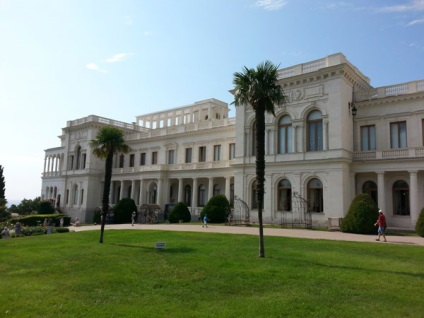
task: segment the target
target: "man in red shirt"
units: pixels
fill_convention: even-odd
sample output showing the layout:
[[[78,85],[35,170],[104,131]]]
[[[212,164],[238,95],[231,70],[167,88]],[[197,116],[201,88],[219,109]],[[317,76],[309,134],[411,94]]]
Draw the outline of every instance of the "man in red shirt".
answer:
[[[376,226],[378,225],[378,237],[376,240],[376,241],[380,241],[380,236],[382,236],[384,240],[384,242],[387,242],[385,235],[386,221],[385,215],[383,214],[382,210],[379,210],[379,216],[377,222],[373,225]]]

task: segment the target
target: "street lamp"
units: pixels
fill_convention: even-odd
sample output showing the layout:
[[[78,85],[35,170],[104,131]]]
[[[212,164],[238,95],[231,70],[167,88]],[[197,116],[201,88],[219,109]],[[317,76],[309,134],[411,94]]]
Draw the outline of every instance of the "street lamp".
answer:
[[[353,102],[349,102],[348,105],[349,109],[351,110],[352,116],[356,116],[357,112],[357,109],[354,103]]]

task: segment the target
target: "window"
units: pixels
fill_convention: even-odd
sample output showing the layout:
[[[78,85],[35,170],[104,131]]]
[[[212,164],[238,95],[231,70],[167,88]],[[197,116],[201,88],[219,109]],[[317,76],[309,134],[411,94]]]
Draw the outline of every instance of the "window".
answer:
[[[82,169],[85,169],[86,167],[86,156],[87,156],[85,152],[82,156]]]
[[[185,187],[184,194],[184,202],[188,205],[186,206],[191,206],[191,187],[190,185],[186,185]]]
[[[292,148],[292,121],[290,117],[291,116],[285,115],[279,120],[278,127],[278,153],[282,154],[283,153],[288,153],[293,151]]]
[[[76,160],[76,170],[79,170],[80,168],[81,153],[81,149],[80,145],[77,149]]]
[[[321,181],[317,179],[313,179],[308,182],[307,187],[307,197],[309,210],[312,212],[323,212],[323,187]]]
[[[409,192],[409,188],[408,184],[404,181],[396,181],[393,185],[392,191],[393,203],[393,211],[394,215],[410,215],[410,209]]]
[[[73,192],[72,194],[73,198],[72,202],[75,206],[77,204],[78,200],[78,187],[76,184],[73,188]]]
[[[376,134],[375,125],[369,125],[367,126],[361,126],[361,150],[364,151],[376,150]]]
[[[174,164],[175,162],[175,150],[171,149],[173,150],[169,150],[168,153],[168,164]]]
[[[84,193],[84,189],[81,189],[80,194],[80,204],[83,204]]]
[[[201,207],[205,206],[206,200],[206,190],[204,185],[202,183],[198,188],[198,205]]]
[[[145,165],[146,163],[146,153],[141,153],[140,156],[140,165]]]
[[[310,113],[307,118],[307,151],[318,151],[323,150],[323,140],[322,117],[320,111],[315,110]]]
[[[368,194],[378,206],[378,191],[376,183],[372,181],[368,181],[364,183],[362,187],[362,193]]]
[[[258,209],[257,196],[257,182],[256,180],[252,183],[251,192],[251,209]]]
[[[201,146],[203,147],[199,147],[199,160],[197,161],[201,162],[205,162],[206,160],[206,146]]]
[[[292,210],[291,205],[291,184],[288,180],[284,179],[285,180],[281,180],[278,184],[278,195],[277,193],[278,201],[278,210],[281,211],[290,211]]]
[[[185,151],[185,163],[191,163],[192,161],[192,148],[186,148]]]
[[[229,160],[233,160],[235,157],[235,143],[231,143],[230,145],[229,143]]]
[[[69,161],[68,170],[73,170],[74,160],[74,156],[72,155],[69,156]]]
[[[220,161],[221,147],[221,145],[215,145],[214,148],[214,161]]]
[[[66,205],[69,204],[69,189],[66,190],[65,201]]]
[[[391,148],[393,149],[402,148],[406,148],[407,146],[407,139],[406,122],[404,121],[402,122],[398,122],[392,123],[390,124],[391,144]]]
[[[119,168],[123,168],[124,166],[124,156],[122,153],[119,158]]]
[[[152,160],[151,164],[157,164],[157,158],[158,160],[157,156],[157,152],[152,152]]]
[[[220,185],[219,184],[215,184],[213,187],[213,196],[219,195],[221,191]]]
[[[251,150],[251,156],[256,156],[256,122],[254,122],[252,126],[251,143],[252,147]]]
[[[230,184],[230,206],[233,207],[234,207],[234,183]]]
[[[134,154],[130,154],[130,158],[129,167],[134,167],[135,156]]]

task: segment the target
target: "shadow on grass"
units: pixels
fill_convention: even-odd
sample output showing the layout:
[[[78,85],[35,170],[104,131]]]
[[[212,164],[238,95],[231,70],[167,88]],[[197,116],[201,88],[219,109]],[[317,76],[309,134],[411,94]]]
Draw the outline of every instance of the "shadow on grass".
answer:
[[[111,245],[119,246],[124,247],[136,248],[148,251],[154,251],[162,253],[175,253],[173,254],[182,253],[191,253],[195,250],[193,249],[184,247],[168,248],[170,247],[164,248],[156,248],[153,246],[139,245],[131,244],[115,243],[111,243]]]

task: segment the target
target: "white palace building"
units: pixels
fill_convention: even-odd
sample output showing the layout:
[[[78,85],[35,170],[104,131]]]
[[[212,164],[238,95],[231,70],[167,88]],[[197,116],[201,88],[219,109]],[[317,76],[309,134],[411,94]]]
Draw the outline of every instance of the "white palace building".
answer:
[[[279,70],[279,82],[288,98],[287,105],[276,109],[276,116],[266,115],[266,171],[264,211],[264,222],[279,224],[285,220],[296,219],[295,210],[307,211],[312,226],[334,226],[345,216],[355,194],[368,193],[385,213],[390,227],[413,229],[424,203],[424,80],[415,81],[377,88],[372,87],[369,79],[347,60],[343,54],[338,53],[321,59]],[[229,105],[216,99],[208,99],[189,105],[135,117],[135,123],[126,123],[93,115],[67,122],[60,137],[60,146],[45,150],[45,162],[42,177],[42,199],[50,200],[72,218],[79,217],[83,222],[92,223],[95,208],[101,205],[105,162],[93,156],[89,143],[104,125],[117,126],[124,131],[127,144],[133,149],[129,154],[117,154],[114,163],[110,200],[112,206],[125,197],[133,198],[137,205],[156,204],[161,208],[182,201],[187,202],[194,219],[200,214],[202,208],[213,195],[224,194],[232,202],[242,199],[252,222],[257,221],[257,209],[255,197],[254,113],[249,106],[236,108],[236,118],[229,118]]]

